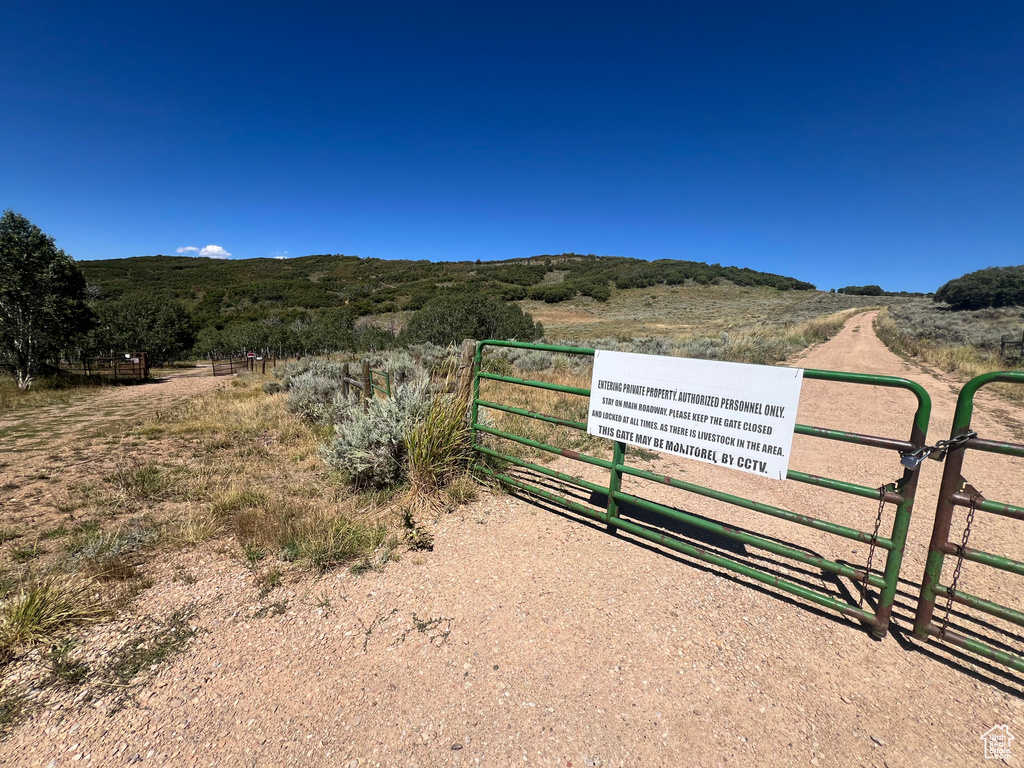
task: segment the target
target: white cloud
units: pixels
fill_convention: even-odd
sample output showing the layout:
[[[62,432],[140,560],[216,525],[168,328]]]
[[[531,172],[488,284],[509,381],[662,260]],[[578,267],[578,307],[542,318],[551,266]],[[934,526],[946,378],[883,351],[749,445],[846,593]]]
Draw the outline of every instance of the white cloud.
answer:
[[[199,248],[192,246],[187,246],[185,247],[181,247],[177,248],[177,253],[181,254],[190,253],[199,253]]]
[[[276,251],[274,252],[270,252],[269,255],[276,259],[280,259],[279,260],[288,258],[289,254],[289,251]]]
[[[198,251],[198,255],[218,259],[226,259],[232,255],[219,245],[212,245],[212,244],[204,247]]]

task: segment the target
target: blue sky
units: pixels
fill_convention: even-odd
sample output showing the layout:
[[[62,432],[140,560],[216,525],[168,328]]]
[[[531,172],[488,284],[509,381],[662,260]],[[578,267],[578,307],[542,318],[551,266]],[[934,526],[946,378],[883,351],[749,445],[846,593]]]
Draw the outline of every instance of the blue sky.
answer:
[[[825,288],[876,282],[891,290],[929,290],[969,270],[1024,262],[1024,6],[1020,2],[857,4],[803,3],[420,3],[38,3],[7,0],[0,11],[0,206],[26,214],[77,259],[112,258],[215,246],[237,258],[334,252],[384,258],[499,259],[565,251],[720,262],[797,276]]]

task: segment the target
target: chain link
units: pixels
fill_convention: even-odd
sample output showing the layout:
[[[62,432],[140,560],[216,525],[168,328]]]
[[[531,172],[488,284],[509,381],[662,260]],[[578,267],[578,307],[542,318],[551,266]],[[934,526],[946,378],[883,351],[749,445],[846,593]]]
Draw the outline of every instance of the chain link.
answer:
[[[954,570],[951,583],[948,589],[944,615],[939,633],[939,639],[944,640],[948,625],[955,594],[959,581],[965,553],[968,543],[975,514],[978,496],[972,493],[965,527],[960,545],[958,549],[958,557]]]
[[[900,452],[901,464],[905,467],[912,470],[917,468],[927,457],[938,461],[942,460],[950,449],[956,448],[977,436],[977,432],[972,430],[947,440],[940,440],[933,446],[924,446],[911,452]]]
[[[873,560],[877,545],[879,531],[882,520],[885,503],[886,486],[882,486],[878,489],[879,493],[879,504],[873,533],[871,538],[859,604],[862,608],[867,595],[869,584],[869,578]]]

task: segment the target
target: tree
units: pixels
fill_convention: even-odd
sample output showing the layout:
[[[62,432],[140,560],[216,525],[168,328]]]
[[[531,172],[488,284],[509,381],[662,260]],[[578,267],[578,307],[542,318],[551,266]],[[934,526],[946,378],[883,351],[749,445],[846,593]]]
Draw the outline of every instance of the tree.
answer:
[[[973,310],[991,307],[1024,306],[1024,266],[988,268],[966,274],[944,284],[934,295],[934,301],[948,303],[953,310]]]
[[[848,286],[838,289],[838,293],[849,295],[878,296],[882,296],[886,293],[880,286],[872,284],[873,285],[855,286]]]
[[[508,303],[496,296],[477,293],[452,292],[438,295],[413,314],[400,337],[400,343],[407,344],[429,342],[443,346],[467,339],[513,339],[521,341],[531,341],[543,335],[543,328],[517,305]]]
[[[93,325],[93,314],[87,303],[85,280],[72,258],[56,246],[53,240],[27,219],[11,210],[6,210],[0,218],[0,365],[12,372],[20,389],[28,389],[36,375],[48,365],[57,361],[61,352],[69,347]]]
[[[96,337],[98,346],[111,353],[118,354],[122,352],[146,352],[151,363],[160,365],[180,358],[191,349],[196,339],[192,317],[179,301],[137,292],[126,294],[118,301],[105,303],[98,308],[99,320]]]

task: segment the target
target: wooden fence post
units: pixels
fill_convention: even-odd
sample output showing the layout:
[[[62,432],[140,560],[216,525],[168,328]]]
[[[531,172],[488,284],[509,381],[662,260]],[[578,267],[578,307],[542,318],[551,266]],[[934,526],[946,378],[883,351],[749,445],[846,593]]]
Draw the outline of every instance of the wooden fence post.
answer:
[[[342,365],[342,374],[343,378],[342,383],[342,394],[347,399],[350,393],[350,387],[348,379],[350,378],[350,366],[347,362]]]
[[[370,364],[368,359],[364,359],[362,362],[362,376],[363,392],[364,398],[363,403],[364,409],[368,409],[369,405],[369,400],[373,395],[370,370]]]
[[[457,392],[458,396],[468,399],[472,390],[473,368],[476,344],[474,340],[467,339],[462,342],[457,378]]]

